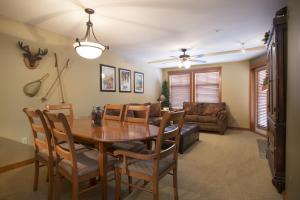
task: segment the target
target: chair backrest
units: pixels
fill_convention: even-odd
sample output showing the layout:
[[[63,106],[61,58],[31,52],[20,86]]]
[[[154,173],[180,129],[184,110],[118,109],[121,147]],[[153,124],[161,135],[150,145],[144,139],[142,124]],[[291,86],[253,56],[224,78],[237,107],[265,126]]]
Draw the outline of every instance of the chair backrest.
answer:
[[[77,161],[75,151],[74,141],[72,133],[70,128],[69,123],[66,117],[63,113],[52,113],[47,110],[43,110],[44,114],[48,120],[51,130],[53,138],[54,143],[54,147],[56,154],[57,158],[57,162],[59,162],[63,160],[67,160],[68,161],[72,164],[72,168],[73,174],[76,173],[77,169]],[[63,142],[67,144],[67,148],[63,148],[60,144]]]
[[[185,112],[183,111],[179,111],[177,112],[168,112],[164,113],[163,118],[161,122],[158,135],[156,139],[155,149],[155,153],[158,159],[157,160],[163,158],[172,154],[174,155],[174,159],[177,160],[178,153],[178,149],[180,137],[180,133],[183,125]],[[169,144],[167,148],[163,149],[161,147],[166,144]]]
[[[73,108],[72,104],[68,103],[63,103],[65,104],[50,104],[46,105],[46,110],[51,111],[57,111],[61,113],[64,113],[68,119],[73,120],[74,117]],[[64,112],[67,111],[67,113]]]
[[[114,120],[121,121],[122,119],[124,109],[124,105],[122,104],[106,104],[105,106],[103,118],[106,120]]]
[[[41,110],[36,109],[24,108],[23,111],[25,113],[29,120],[30,125],[32,130],[34,143],[35,151],[37,153],[40,151],[47,151],[49,156],[48,159],[49,162],[52,162],[53,158],[52,150],[53,150],[52,146],[51,133],[43,114]]]
[[[150,107],[149,105],[127,105],[125,111],[124,121],[138,123],[148,123]]]

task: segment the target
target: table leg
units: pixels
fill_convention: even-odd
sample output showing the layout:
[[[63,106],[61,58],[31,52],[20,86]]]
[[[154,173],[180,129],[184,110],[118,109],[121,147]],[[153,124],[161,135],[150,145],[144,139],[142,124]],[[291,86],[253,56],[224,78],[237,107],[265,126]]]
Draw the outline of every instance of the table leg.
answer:
[[[99,163],[100,173],[101,191],[101,199],[103,200],[107,200],[107,168],[106,163],[107,165],[106,147],[105,143],[101,142],[99,144]]]

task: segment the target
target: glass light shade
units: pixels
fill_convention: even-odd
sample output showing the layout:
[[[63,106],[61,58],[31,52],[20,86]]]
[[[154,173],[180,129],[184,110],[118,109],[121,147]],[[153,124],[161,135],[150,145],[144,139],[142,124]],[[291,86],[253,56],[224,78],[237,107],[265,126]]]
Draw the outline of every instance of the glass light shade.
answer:
[[[181,68],[183,67],[182,62],[178,62],[178,67]]]
[[[191,67],[191,61],[187,60],[186,60],[184,61],[183,62],[183,66],[187,69]]]
[[[76,50],[77,53],[82,57],[88,59],[94,59],[99,57],[105,49],[105,46],[102,45],[98,43],[90,42],[86,42],[82,41],[84,42],[75,42],[73,45],[73,46]]]

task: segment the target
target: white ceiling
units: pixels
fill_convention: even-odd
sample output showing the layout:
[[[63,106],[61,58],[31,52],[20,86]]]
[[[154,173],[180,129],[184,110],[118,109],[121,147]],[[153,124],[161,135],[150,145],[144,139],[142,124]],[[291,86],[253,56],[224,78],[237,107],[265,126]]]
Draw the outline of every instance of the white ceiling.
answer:
[[[248,48],[262,45],[261,40],[265,32],[270,28],[274,14],[277,10],[286,5],[286,0],[168,0],[22,0],[1,0],[0,5],[0,15],[4,16],[54,32],[74,38],[84,36],[87,14],[82,10],[87,7],[93,8],[96,12],[92,19],[96,35],[101,42],[109,45],[111,49],[127,57],[145,62],[180,55],[179,48],[193,48],[187,53],[192,55],[206,53],[240,49],[242,42],[246,42],[245,47]],[[227,55],[202,58],[209,63],[226,62],[249,59],[262,53],[261,49],[255,52],[238,53],[233,55]],[[169,65],[154,65],[160,67],[171,67],[174,63]]]

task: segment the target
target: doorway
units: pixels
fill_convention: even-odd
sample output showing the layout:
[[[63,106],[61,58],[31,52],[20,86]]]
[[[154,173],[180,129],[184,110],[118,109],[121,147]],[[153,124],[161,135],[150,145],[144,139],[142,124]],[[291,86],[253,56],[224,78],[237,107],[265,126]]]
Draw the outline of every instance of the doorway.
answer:
[[[255,107],[255,132],[265,135],[267,134],[267,89],[262,86],[264,86],[264,82],[267,76],[267,68],[268,67],[264,66],[255,69],[255,85],[254,89],[255,103],[254,101]]]

